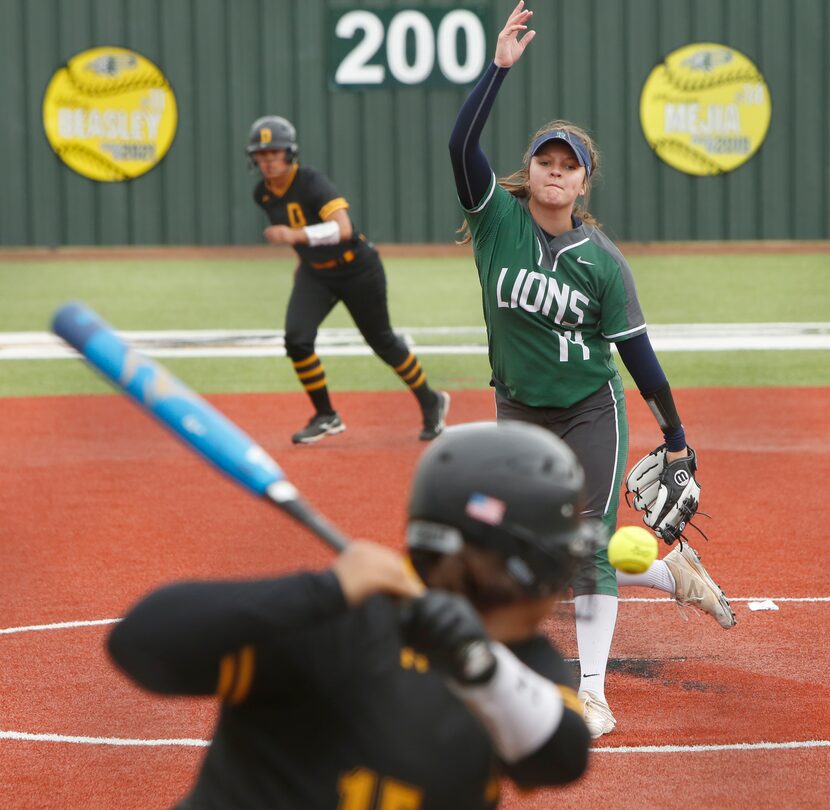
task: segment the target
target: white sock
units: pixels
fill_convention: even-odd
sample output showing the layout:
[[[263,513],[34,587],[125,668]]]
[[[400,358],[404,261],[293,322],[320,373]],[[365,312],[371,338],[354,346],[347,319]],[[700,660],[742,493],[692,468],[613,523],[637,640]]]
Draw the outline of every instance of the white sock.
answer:
[[[627,587],[634,586],[658,589],[674,595],[676,587],[675,581],[670,571],[662,560],[655,560],[647,570],[640,574],[628,574],[617,570],[617,581],[619,587]]]
[[[604,699],[606,669],[616,622],[618,603],[618,597],[601,594],[575,596],[576,633],[580,664],[580,674],[579,691],[591,691]]]

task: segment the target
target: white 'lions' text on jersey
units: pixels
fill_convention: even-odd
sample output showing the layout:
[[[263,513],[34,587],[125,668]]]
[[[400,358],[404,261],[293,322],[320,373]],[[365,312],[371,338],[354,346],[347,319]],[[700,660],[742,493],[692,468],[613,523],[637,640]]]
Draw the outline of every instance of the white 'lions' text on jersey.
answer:
[[[477,207],[464,211],[471,230],[474,255],[479,274],[494,384],[502,394],[531,406],[566,408],[592,394],[617,373],[609,344],[626,340],[647,331],[631,271],[620,251],[599,229],[583,223],[563,234],[552,238],[535,224],[524,200],[516,198],[497,183],[494,175],[488,191]]]

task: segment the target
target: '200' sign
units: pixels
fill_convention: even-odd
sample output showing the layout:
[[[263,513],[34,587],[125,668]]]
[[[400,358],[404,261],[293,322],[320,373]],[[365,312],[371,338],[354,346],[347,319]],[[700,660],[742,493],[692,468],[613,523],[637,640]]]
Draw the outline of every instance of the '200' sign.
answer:
[[[333,85],[340,89],[377,87],[392,84],[412,85],[441,83],[466,84],[475,81],[485,67],[486,39],[483,21],[484,9],[425,9],[379,10],[354,9],[332,16],[330,30],[333,36],[329,49],[331,60],[329,75]]]

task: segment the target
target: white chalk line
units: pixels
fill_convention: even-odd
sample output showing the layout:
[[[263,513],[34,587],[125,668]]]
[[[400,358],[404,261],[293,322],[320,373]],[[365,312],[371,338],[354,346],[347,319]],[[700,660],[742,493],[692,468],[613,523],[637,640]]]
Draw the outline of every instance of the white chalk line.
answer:
[[[70,621],[46,624],[22,626],[0,629],[0,634],[7,634],[39,631],[68,629],[93,626],[107,625],[119,622],[120,618],[78,621]]]
[[[770,742],[764,741],[752,743],[682,745],[656,745],[605,747],[591,748],[592,753],[616,753],[620,754],[643,753],[701,753],[719,751],[741,751],[822,748],[830,747],[830,740],[804,740],[806,741]]]
[[[830,747],[830,740],[794,740],[796,741],[777,742],[761,741],[753,743],[748,742],[727,744],[659,745],[603,747],[591,748],[592,753],[631,754],[698,753],[724,751],[791,750]],[[160,747],[169,746],[192,747],[206,747],[210,745],[210,740],[190,738],[145,739],[110,737],[94,737],[45,733],[34,733],[0,730],[0,740],[128,747]]]
[[[734,597],[728,596],[729,603],[740,602],[749,602],[770,600],[776,602],[808,602],[825,603],[830,602],[830,596],[818,597],[773,597],[769,596],[759,597]],[[632,598],[620,598],[619,603],[646,603],[673,602],[675,601],[672,597],[658,598]]]
[[[649,334],[655,350],[665,352],[791,350],[830,350],[830,322],[796,322],[792,323],[696,324],[657,324],[649,326]],[[163,331],[123,331],[119,333],[135,348],[156,358],[239,357],[285,357],[283,330],[167,330]],[[411,348],[422,354],[482,355],[487,353],[486,331],[483,326],[461,327],[404,327],[396,330]],[[53,334],[45,332],[0,332],[0,360],[66,359],[79,357],[78,353]],[[318,353],[324,356],[365,356],[373,353],[356,329],[321,329],[317,343]],[[455,336],[456,343],[434,343],[436,337]],[[432,344],[416,338],[433,338]],[[469,339],[458,344],[460,336]]]
[[[114,624],[120,622],[121,618],[108,618],[104,619],[71,621],[43,624],[0,628],[0,635],[31,632],[69,629]],[[730,603],[762,601],[770,600],[777,603],[830,603],[830,596],[806,597],[783,597],[756,596],[752,597],[729,597]],[[657,598],[653,597],[627,597],[618,599],[620,603],[674,603],[674,599],[670,597]],[[571,599],[563,603],[572,603]]]
[[[603,747],[591,749],[593,753],[644,754],[678,753],[700,753],[720,751],[740,751],[823,748],[830,747],[830,740],[807,740],[801,741],[721,744],[681,745],[658,745]],[[209,740],[190,738],[145,739],[32,733],[7,730],[0,730],[0,740],[60,743],[66,744],[101,745],[127,747],[205,747],[211,744]],[[0,634],[6,634],[91,627],[119,623],[120,617],[96,620],[69,621],[47,624],[12,627],[0,629]],[[803,602],[825,603],[830,602],[830,597],[771,597],[776,602]],[[672,598],[623,598],[619,602],[673,602]],[[760,601],[769,597],[743,597],[730,600],[736,602]]]
[[[165,746],[206,747],[210,744],[209,740],[190,738],[153,739],[139,739],[108,737],[88,737],[84,736],[21,732],[0,730],[0,740],[6,740],[36,742],[67,743],[69,744],[148,747]]]

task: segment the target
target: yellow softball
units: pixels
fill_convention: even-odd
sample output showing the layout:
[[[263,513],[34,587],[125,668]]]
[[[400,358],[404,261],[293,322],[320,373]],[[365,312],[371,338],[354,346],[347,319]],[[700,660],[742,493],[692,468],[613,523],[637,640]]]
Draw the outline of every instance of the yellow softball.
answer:
[[[610,539],[608,546],[608,557],[611,564],[617,569],[626,573],[635,574],[645,572],[656,558],[658,551],[658,545],[656,537],[644,528],[636,526],[624,526],[617,530]]]

